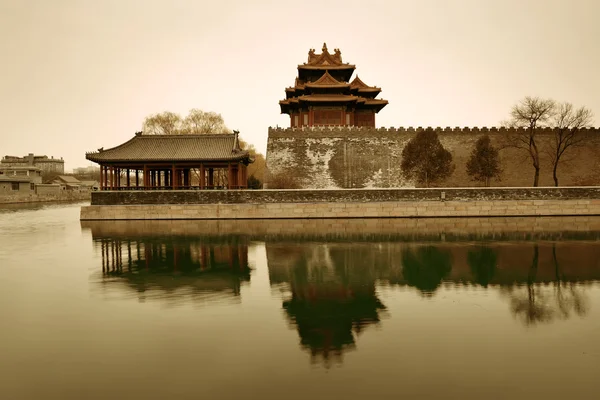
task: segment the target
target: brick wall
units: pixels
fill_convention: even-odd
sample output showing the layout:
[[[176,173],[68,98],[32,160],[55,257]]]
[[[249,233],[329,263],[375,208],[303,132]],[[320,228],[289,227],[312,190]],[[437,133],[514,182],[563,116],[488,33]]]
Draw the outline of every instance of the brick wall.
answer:
[[[313,128],[269,128],[267,148],[267,167],[271,174],[286,174],[295,177],[303,188],[352,188],[375,187],[415,187],[415,183],[402,179],[400,166],[402,149],[420,128],[397,128],[317,127]],[[436,186],[457,187],[480,186],[479,182],[473,182],[466,173],[466,163],[477,139],[487,133],[495,146],[502,147],[508,135],[515,134],[514,130],[502,128],[436,128],[441,142],[452,154],[456,169],[451,177]],[[590,138],[584,147],[570,149],[565,155],[565,159],[558,172],[560,186],[591,185],[600,185],[600,129],[590,129],[583,134]],[[515,186],[526,187],[532,185],[534,170],[525,152],[512,148],[503,148],[500,153],[503,174],[500,179],[491,181],[491,186]],[[553,135],[552,130],[541,130],[538,136],[541,158],[540,186],[553,186],[551,159],[546,153]]]

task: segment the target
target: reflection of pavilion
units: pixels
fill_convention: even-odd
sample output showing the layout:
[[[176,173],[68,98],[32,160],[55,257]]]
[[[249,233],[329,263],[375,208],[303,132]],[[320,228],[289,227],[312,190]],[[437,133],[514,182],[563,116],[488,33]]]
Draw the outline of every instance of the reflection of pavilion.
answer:
[[[306,245],[267,243],[267,254],[271,284],[287,284],[292,296],[283,302],[283,307],[290,321],[296,328],[300,336],[301,346],[310,351],[313,363],[320,357],[327,367],[332,359],[340,361],[344,352],[355,348],[355,335],[359,334],[368,326],[380,323],[380,312],[385,308],[378,298],[375,288],[376,277],[361,263],[360,259],[350,259],[351,249],[348,245],[334,246],[313,243]]]
[[[186,237],[141,236],[137,237],[125,236],[96,236],[93,241],[102,254],[102,277],[99,282],[103,287],[122,292],[135,293],[140,300],[155,298],[177,301],[189,297],[195,300],[205,300],[217,296],[220,300],[236,298],[240,293],[241,283],[250,279],[250,271],[247,258],[248,247],[246,243],[241,241],[209,241]]]

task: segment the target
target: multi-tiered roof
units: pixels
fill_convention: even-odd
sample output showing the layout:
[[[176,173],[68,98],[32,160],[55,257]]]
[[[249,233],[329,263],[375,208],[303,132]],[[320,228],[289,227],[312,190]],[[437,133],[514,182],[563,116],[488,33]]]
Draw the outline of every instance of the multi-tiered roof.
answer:
[[[281,112],[290,115],[292,127],[320,125],[356,125],[375,126],[375,114],[389,103],[385,100],[375,98],[381,92],[380,88],[366,84],[356,76],[354,80],[350,81],[355,69],[354,65],[342,62],[341,52],[336,48],[333,55],[329,52],[325,43],[320,54],[316,54],[314,48],[308,52],[308,62],[298,66],[298,76],[293,87],[285,88],[286,99],[280,101]]]

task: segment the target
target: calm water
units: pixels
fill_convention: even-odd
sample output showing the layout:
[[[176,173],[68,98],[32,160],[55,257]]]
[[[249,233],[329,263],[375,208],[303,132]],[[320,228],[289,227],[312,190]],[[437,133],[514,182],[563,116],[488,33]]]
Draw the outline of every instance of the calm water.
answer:
[[[296,221],[84,222],[78,221],[79,205],[0,207],[0,399],[394,399],[398,398],[549,399],[590,399],[600,397],[600,219],[506,220],[424,220],[313,221],[303,225]]]

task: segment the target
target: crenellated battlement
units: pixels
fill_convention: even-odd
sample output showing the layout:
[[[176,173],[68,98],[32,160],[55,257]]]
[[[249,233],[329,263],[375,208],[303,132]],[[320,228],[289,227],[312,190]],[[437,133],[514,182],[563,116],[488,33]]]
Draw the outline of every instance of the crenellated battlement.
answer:
[[[377,128],[369,127],[347,126],[311,126],[307,127],[290,127],[286,128],[278,127],[269,127],[269,135],[274,135],[289,136],[296,135],[300,136],[305,135],[313,135],[321,133],[328,137],[333,133],[341,133],[354,135],[358,135],[397,134],[413,134],[425,130],[432,130],[441,135],[446,134],[463,134],[467,135],[478,134],[510,134],[525,133],[527,128],[495,127],[422,127],[381,127]],[[544,127],[538,129],[538,133],[543,134],[549,134],[554,132],[557,128]],[[600,133],[600,127],[584,128],[582,131],[590,133]]]

